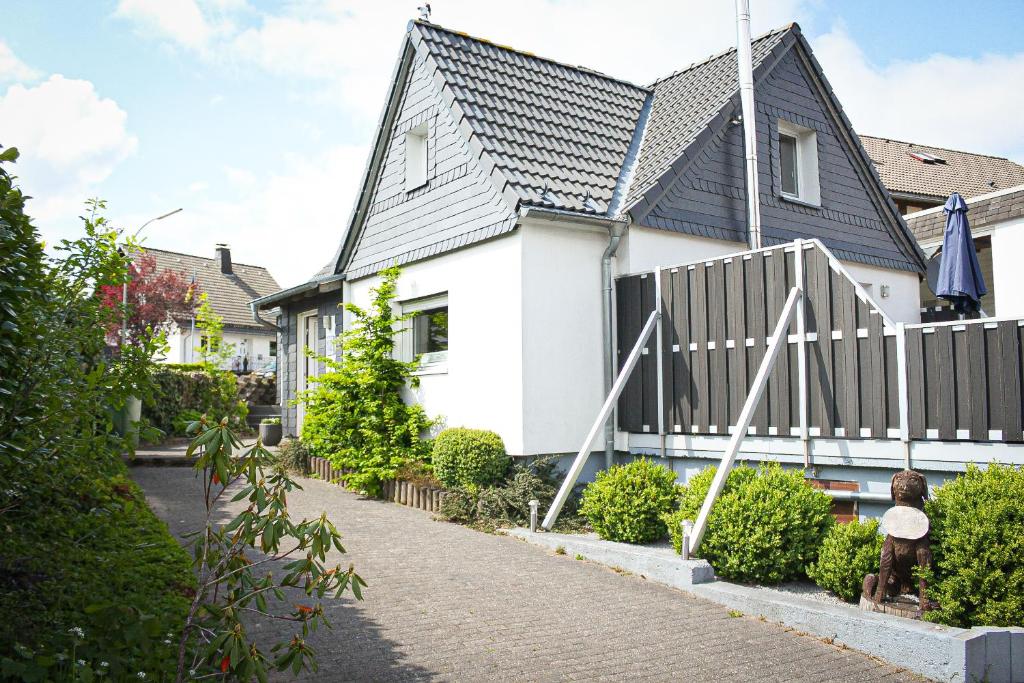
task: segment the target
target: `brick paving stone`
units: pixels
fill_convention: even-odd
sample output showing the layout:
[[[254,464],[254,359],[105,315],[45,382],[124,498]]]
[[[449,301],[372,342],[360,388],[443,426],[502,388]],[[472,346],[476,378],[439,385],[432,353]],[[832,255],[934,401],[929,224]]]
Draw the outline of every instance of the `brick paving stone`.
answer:
[[[595,563],[555,555],[515,539],[489,535],[432,519],[428,513],[393,504],[367,500],[322,481],[302,480],[303,490],[288,497],[294,518],[313,517],[326,512],[342,532],[347,554],[340,560],[353,563],[369,585],[361,602],[346,598],[325,601],[325,611],[335,628],[319,630],[309,640],[319,653],[320,671],[302,675],[309,681],[557,681],[580,680],[823,681],[923,681],[919,677],[856,652],[845,650],[751,617],[730,617],[726,607],[628,575],[619,575]],[[191,470],[175,468],[134,468],[131,474],[145,491],[151,506],[177,536],[198,527],[201,517],[200,488]],[[289,637],[292,632],[272,623],[252,628],[258,639],[270,642]],[[241,504],[225,503],[218,519],[225,522]]]

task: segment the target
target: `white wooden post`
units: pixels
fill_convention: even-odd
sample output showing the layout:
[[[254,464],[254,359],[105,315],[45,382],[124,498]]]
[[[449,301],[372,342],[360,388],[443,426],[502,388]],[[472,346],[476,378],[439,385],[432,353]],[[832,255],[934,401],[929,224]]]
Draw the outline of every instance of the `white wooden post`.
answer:
[[[695,553],[701,542],[712,506],[724,487],[725,482],[734,462],[740,446],[752,420],[754,411],[767,383],[768,377],[782,348],[788,343],[787,330],[789,322],[796,308],[796,304],[802,296],[802,288],[793,287],[788,297],[766,352],[740,415],[736,429],[731,437],[726,450],[695,523],[689,553]]]
[[[666,429],[664,415],[664,385],[663,362],[663,318],[660,314],[662,310],[662,269],[658,266],[655,270],[655,310],[659,313],[656,326],[656,350],[657,356],[656,360],[657,386],[658,432],[661,437],[660,441],[662,449],[661,456],[665,456],[664,450]]]
[[[615,382],[583,444],[567,474],[553,502],[546,515],[542,525],[544,529],[550,531],[556,521],[562,507],[575,484],[589,455],[592,443],[608,418],[615,406],[617,400],[642,354],[642,350],[653,332],[660,317],[660,311],[656,309],[650,315]]]
[[[805,297],[800,295],[797,304],[798,369],[798,395],[799,429],[803,452],[805,468],[810,466],[808,416],[808,384]],[[798,238],[795,242],[795,278],[798,286],[803,293],[805,286],[805,270],[803,241]]]
[[[904,322],[897,322],[896,327],[896,342],[898,394],[899,425],[900,439],[904,448],[905,469],[911,469],[911,460],[909,430],[909,396],[906,345],[906,326]]]

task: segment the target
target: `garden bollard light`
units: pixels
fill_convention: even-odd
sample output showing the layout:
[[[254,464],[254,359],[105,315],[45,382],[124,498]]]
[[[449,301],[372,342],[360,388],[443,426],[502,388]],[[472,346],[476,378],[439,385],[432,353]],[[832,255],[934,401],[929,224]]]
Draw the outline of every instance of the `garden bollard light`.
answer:
[[[693,528],[693,522],[689,520],[683,520],[681,523],[682,534],[681,543],[681,555],[682,559],[687,560],[691,559],[690,554],[690,547]]]
[[[539,501],[535,499],[529,501],[530,513],[530,528],[531,532],[537,532],[538,516],[538,511]]]

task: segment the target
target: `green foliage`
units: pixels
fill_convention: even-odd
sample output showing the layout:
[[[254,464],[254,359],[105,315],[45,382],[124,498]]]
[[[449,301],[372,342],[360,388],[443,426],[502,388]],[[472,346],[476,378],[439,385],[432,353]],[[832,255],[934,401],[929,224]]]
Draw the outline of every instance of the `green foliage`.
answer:
[[[735,467],[727,479],[724,489],[711,510],[706,531],[697,554],[710,562],[719,576],[737,581],[773,584],[803,576],[807,568],[815,559],[825,535],[834,523],[831,513],[831,498],[807,485],[801,471],[783,469],[775,462],[755,470],[745,466]],[[695,520],[713,479],[715,468],[710,467],[691,479],[680,497],[681,505],[678,514],[667,522],[677,534],[678,521],[684,519]]]
[[[679,504],[677,509],[663,515],[663,520],[668,528],[671,541],[676,553],[682,553],[682,528],[681,523],[685,520],[695,522],[702,505],[718,468],[710,465],[690,478],[686,485],[679,488]],[[740,485],[756,476],[756,470],[747,466],[739,466],[733,468],[726,481],[722,494],[733,491]]]
[[[954,626],[1024,626],[1024,505],[1024,469],[992,463],[984,470],[971,465],[965,473],[935,489],[933,499],[926,503],[926,511],[931,521],[931,541],[934,558],[934,570],[924,573],[929,582],[928,597],[939,602],[939,609],[926,613],[926,619]]]
[[[228,415],[232,427],[241,427],[248,412],[246,404],[238,398],[236,377],[233,373],[201,364],[181,365],[161,365],[154,366],[151,374],[154,390],[143,406],[143,417],[156,427],[169,434],[184,436],[187,425],[197,420],[200,415]]]
[[[195,312],[196,328],[202,332],[202,340],[200,344],[195,350],[199,353],[202,365],[208,370],[218,370],[224,367],[234,354],[234,346],[223,342],[223,318],[216,313],[208,300],[206,292],[199,294],[199,304]]]
[[[808,577],[821,587],[831,591],[846,601],[855,602],[859,599],[865,575],[878,572],[881,548],[885,538],[878,532],[878,520],[868,520],[867,522],[853,521],[843,524],[836,524],[828,532],[819,550],[818,559],[806,568]]]
[[[121,453],[131,446],[112,433],[112,413],[125,405],[128,396],[146,397],[151,388],[149,373],[160,339],[143,339],[112,354],[105,332],[121,312],[103,305],[98,290],[125,282],[129,266],[119,247],[130,253],[137,245],[106,223],[103,201],[89,201],[81,237],[56,244],[56,258],[48,258],[25,210],[25,199],[4,166],[0,165],[0,482],[0,608],[5,617],[0,624],[0,678],[7,680],[91,680],[100,675],[120,681],[141,672],[166,672],[168,632],[177,637],[193,580],[185,553],[146,506],[138,489],[127,479]],[[0,164],[15,160],[15,149],[0,150]]]
[[[309,466],[309,453],[304,443],[299,439],[284,439],[277,448],[277,452],[275,458],[277,465],[286,471],[293,474],[305,474]]]
[[[432,462],[436,476],[446,487],[489,486],[500,482],[508,470],[510,461],[506,453],[504,444],[500,436],[492,431],[463,428],[450,428],[442,431],[434,440]]]
[[[374,289],[372,306],[368,311],[350,303],[345,306],[353,318],[353,326],[341,334],[340,342],[344,352],[340,360],[330,357],[318,357],[328,370],[318,377],[315,387],[298,397],[306,406],[302,437],[312,455],[327,458],[336,468],[350,470],[346,480],[349,486],[372,495],[380,495],[383,481],[393,479],[399,467],[408,462],[430,459],[430,443],[423,437],[434,424],[418,404],[407,405],[400,394],[406,383],[417,387],[417,378],[411,375],[416,365],[393,358],[397,328],[409,316],[395,316],[392,305],[400,272],[396,267],[381,272],[382,282]]]
[[[457,488],[449,492],[441,506],[438,516],[449,521],[470,525],[481,530],[490,531],[502,527],[526,526],[530,519],[529,501],[536,499],[539,503],[538,514],[542,519],[557,493],[560,483],[560,474],[556,468],[556,458],[536,458],[531,462],[514,466],[509,477],[498,486]],[[570,496],[563,508],[555,530],[568,531],[581,529],[582,521],[578,515],[578,496]]]
[[[352,569],[326,565],[328,551],[346,553],[337,530],[324,513],[315,519],[294,521],[289,514],[286,495],[302,488],[282,469],[273,467],[274,457],[259,441],[246,452],[224,418],[219,424],[195,423],[189,429],[197,434],[186,454],[198,456],[195,466],[203,483],[206,521],[192,541],[195,574],[200,578],[178,642],[177,669],[179,682],[189,673],[189,678],[226,675],[239,680],[266,680],[269,669],[298,673],[317,669],[316,655],[305,639],[321,625],[330,627],[319,600],[328,594],[337,599],[349,590],[359,600],[365,583]],[[250,635],[247,628],[259,619],[294,623],[299,631],[289,640],[283,640],[265,652]],[[220,505],[230,494],[232,502],[247,501],[246,508],[225,525],[213,521],[223,513]],[[299,592],[312,604],[294,603]],[[280,567],[277,576],[268,570],[273,563]]]
[[[261,419],[260,424],[269,425],[281,425],[281,417],[268,417]]]
[[[665,535],[666,529],[662,516],[671,510],[675,502],[677,491],[674,473],[669,470],[642,457],[624,466],[614,466],[608,470],[598,472],[596,479],[583,490],[581,511],[601,538],[608,540],[635,543],[645,543],[657,540]]]

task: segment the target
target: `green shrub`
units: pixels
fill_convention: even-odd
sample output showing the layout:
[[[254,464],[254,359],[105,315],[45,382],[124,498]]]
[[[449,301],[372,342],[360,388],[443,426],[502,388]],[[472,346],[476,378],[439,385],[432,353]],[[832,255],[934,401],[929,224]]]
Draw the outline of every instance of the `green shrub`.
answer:
[[[473,523],[477,518],[477,496],[473,491],[458,489],[446,493],[440,507],[439,516],[448,521],[465,524]]]
[[[1024,505],[1024,469],[992,463],[984,470],[972,465],[965,474],[947,482],[935,490],[933,499],[926,503],[926,511],[931,521],[931,541],[934,558],[933,571],[924,573],[929,581],[928,598],[939,601],[939,609],[927,613],[928,620],[955,626],[1024,626]]]
[[[241,427],[248,412],[246,404],[238,398],[236,376],[229,371],[217,370],[201,365],[167,365],[156,365],[150,374],[155,386],[153,395],[144,402],[142,415],[155,427],[169,434],[186,436],[185,427],[203,414],[228,416],[230,424],[234,427]]]
[[[830,513],[832,500],[825,494],[808,486],[799,470],[785,470],[773,462],[757,470],[744,466],[737,467],[730,475],[709,516],[707,528],[697,554],[710,562],[719,576],[738,581],[772,584],[801,577],[816,558],[819,547],[834,521]],[[681,497],[680,519],[695,519],[714,476],[714,467],[708,469],[690,480]]]
[[[304,474],[307,472],[309,464],[309,453],[304,443],[299,439],[284,439],[278,446],[275,456],[276,464],[289,473]]]
[[[831,591],[846,601],[855,602],[859,599],[865,575],[879,572],[880,551],[885,538],[878,532],[879,525],[877,520],[868,520],[867,522],[853,521],[843,524],[836,524],[828,532],[819,550],[817,560],[807,567],[807,576],[819,586]]]
[[[375,496],[380,495],[384,482],[395,478],[398,468],[410,462],[428,460],[430,456],[429,432],[435,423],[418,404],[405,404],[401,393],[407,385],[418,386],[418,378],[412,374],[418,364],[394,358],[395,338],[402,321],[410,319],[410,315],[396,316],[393,304],[400,271],[395,267],[381,271],[381,283],[370,291],[374,299],[367,310],[349,303],[344,306],[354,321],[340,336],[341,359],[323,355],[317,359],[328,370],[318,377],[314,387],[298,397],[307,406],[301,434],[312,455],[329,459],[335,468],[347,470],[346,483],[351,488]]]
[[[583,490],[581,511],[601,538],[608,540],[635,543],[646,543],[665,537],[666,527],[662,516],[673,508],[677,494],[674,473],[669,470],[646,459],[641,458],[623,466],[614,466],[608,470],[598,472],[596,479]]]
[[[436,477],[448,488],[472,486],[485,487],[499,483],[507,472],[510,461],[506,453],[504,444],[500,436],[491,431],[465,428],[451,428],[443,430],[434,440],[432,461]]]
[[[682,537],[682,529],[681,524],[685,519],[694,523],[706,496],[717,470],[716,466],[709,466],[697,473],[683,486],[679,490],[679,508],[669,513],[665,513],[662,518],[668,528],[671,541],[676,553],[681,553]],[[740,466],[732,468],[722,493],[733,491],[739,486],[756,476],[756,470],[747,466]]]

